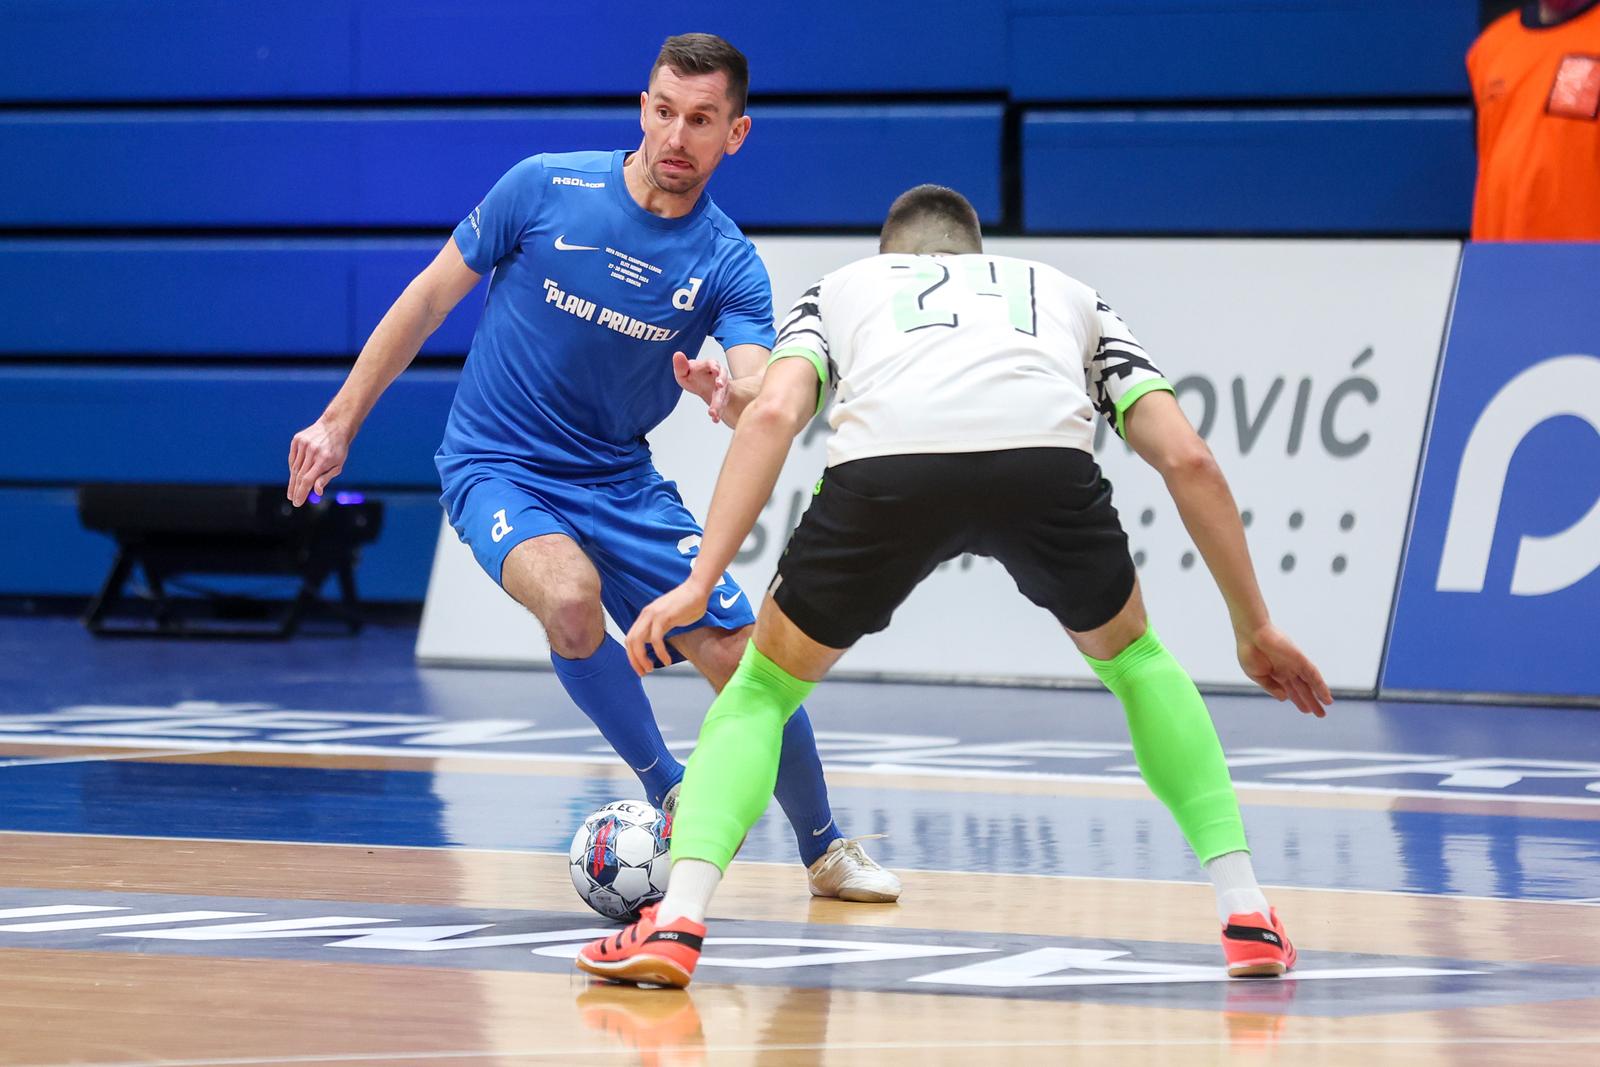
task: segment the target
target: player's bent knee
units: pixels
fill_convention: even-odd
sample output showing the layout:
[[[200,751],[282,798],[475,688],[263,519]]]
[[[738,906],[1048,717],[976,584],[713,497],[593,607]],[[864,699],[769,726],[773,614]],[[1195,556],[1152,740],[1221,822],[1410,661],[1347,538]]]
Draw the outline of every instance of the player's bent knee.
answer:
[[[589,596],[575,591],[574,594],[559,596],[545,606],[539,617],[545,629],[552,651],[566,659],[581,659],[592,655],[599,647],[605,636],[604,618],[598,595]]]

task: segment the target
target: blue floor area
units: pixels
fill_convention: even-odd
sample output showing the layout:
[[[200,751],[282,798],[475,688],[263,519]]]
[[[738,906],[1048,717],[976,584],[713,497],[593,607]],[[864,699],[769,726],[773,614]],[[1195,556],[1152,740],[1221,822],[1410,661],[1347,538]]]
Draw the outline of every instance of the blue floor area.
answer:
[[[0,741],[29,742],[26,753],[0,757],[0,830],[564,851],[582,815],[632,789],[598,772],[604,747],[549,672],[418,669],[411,660],[414,631],[402,628],[278,644],[95,640],[70,620],[0,619]],[[1239,780],[1258,873],[1266,884],[1566,900],[1600,897],[1600,717],[1583,710],[1342,702],[1321,722],[1266,699],[1216,696],[1210,702]],[[1194,880],[1201,874],[1164,809],[1149,799],[1038,795],[1015,784],[1045,774],[1100,781],[1136,781],[1120,712],[1109,695],[1091,692],[831,682],[809,702],[829,768],[881,773],[884,787],[835,786],[834,809],[847,834],[887,834],[873,849],[886,863],[904,868]],[[487,761],[519,754],[567,762],[571,772],[537,774],[418,770],[366,770],[120,761],[46,762],[72,743],[181,749],[439,754]],[[710,695],[693,675],[668,675],[647,683],[670,742],[686,748]],[[795,844],[774,806],[741,853],[749,860],[793,861]],[[1340,802],[1351,788],[1433,798],[1409,811]],[[1299,789],[1300,804],[1254,803],[1251,789]],[[1488,813],[1493,799],[1525,799],[1514,814]],[[957,792],[937,780],[951,774],[980,780]]]
[[[94,639],[73,619],[0,617],[0,715],[29,715],[81,704],[171,706],[185,700],[425,716],[448,720],[488,717],[537,720],[542,726],[584,725],[551,672],[419,668],[412,657],[416,631],[407,627],[370,627],[358,637],[308,637],[285,643],[180,641],[136,638]],[[1247,745],[1528,760],[1600,762],[1600,709],[1343,700],[1319,721],[1263,696],[1212,695],[1207,699],[1224,745],[1231,751]],[[1111,695],[1099,691],[894,684],[829,681],[807,701],[820,729],[953,737],[972,743],[1047,737],[1109,743],[1127,740],[1120,710]],[[647,679],[647,688],[667,736],[692,738],[710,700],[710,690],[683,665]],[[1600,797],[1600,774],[1588,775],[1572,772],[1573,796]],[[1561,778],[1536,778],[1512,785],[1510,793],[1557,788]],[[1398,786],[1428,782],[1375,779],[1358,783]]]
[[[360,844],[564,851],[583,816],[617,797],[618,785],[603,778],[251,767],[114,761],[25,766],[0,770],[0,822],[6,830]],[[1593,897],[1600,850],[1600,822],[1249,805],[1245,812],[1259,876],[1267,884],[1564,900]],[[884,833],[872,850],[884,863],[902,868],[1198,881],[1200,871],[1166,812],[1154,801],[847,787],[833,790],[836,817],[847,834]],[[775,806],[748,839],[741,858],[783,862],[797,859],[788,829]]]

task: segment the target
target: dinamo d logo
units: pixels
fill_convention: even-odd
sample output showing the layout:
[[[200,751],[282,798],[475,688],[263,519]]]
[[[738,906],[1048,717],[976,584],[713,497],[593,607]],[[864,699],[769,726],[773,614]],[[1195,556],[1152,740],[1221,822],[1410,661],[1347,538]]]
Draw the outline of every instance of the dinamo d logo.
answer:
[[[693,310],[696,297],[703,282],[702,278],[690,278],[688,287],[679,289],[674,292],[672,300],[674,308],[685,311]]]

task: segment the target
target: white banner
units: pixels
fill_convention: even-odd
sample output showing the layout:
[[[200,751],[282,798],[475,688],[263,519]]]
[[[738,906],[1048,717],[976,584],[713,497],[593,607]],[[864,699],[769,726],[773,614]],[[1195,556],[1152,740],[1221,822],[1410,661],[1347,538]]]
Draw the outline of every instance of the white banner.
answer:
[[[1179,390],[1180,401],[1223,465],[1246,521],[1251,549],[1272,615],[1317,661],[1336,689],[1375,689],[1434,374],[1459,253],[1457,242],[1074,240],[1012,238],[989,241],[990,250],[1049,262],[1094,286],[1123,317]],[[958,679],[1090,680],[1093,676],[1051,618],[1021,597],[1004,570],[990,560],[965,558],[947,564],[911,596],[886,633],[866,638],[841,662],[839,672]],[[1151,617],[1163,639],[1201,684],[1242,684],[1224,606],[1158,477],[1111,434],[1102,432],[1099,453],[1132,545]],[[536,624],[479,572],[468,551],[443,527],[418,644],[418,658],[434,663],[545,663],[546,649]],[[752,592],[763,588],[824,464],[826,427],[816,422],[798,442],[758,525],[732,572]],[[687,400],[651,438],[658,468],[677,483],[692,511],[705,514],[728,432],[708,423],[698,402]],[[821,274],[876,249],[872,238],[764,238],[760,243],[780,312]]]

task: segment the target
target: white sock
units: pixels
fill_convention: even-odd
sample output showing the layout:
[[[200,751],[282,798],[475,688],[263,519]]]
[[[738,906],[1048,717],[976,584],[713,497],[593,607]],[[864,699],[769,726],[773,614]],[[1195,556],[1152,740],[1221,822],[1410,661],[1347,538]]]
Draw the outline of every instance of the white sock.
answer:
[[[678,918],[686,918],[703,925],[709,904],[722,878],[722,871],[712,862],[685,858],[674,862],[670,874],[667,893],[657,913],[657,925],[664,925]]]
[[[1248,851],[1236,851],[1216,857],[1204,866],[1215,888],[1219,920],[1225,924],[1232,914],[1259,912],[1265,918],[1269,913],[1269,905],[1257,882]],[[677,870],[675,866],[673,874],[675,879]]]

